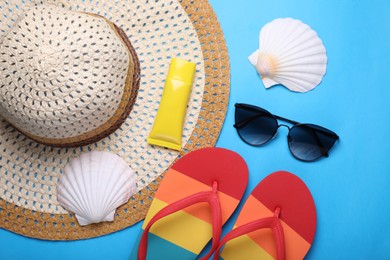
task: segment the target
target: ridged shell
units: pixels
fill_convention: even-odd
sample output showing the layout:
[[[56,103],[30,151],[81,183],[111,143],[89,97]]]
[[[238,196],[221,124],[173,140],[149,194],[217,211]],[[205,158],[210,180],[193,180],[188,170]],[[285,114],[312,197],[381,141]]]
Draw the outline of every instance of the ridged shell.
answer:
[[[251,63],[259,73],[266,88],[280,84],[295,92],[306,92],[316,87],[321,81],[326,72],[327,62],[326,50],[322,42],[317,33],[301,21],[289,18],[279,18],[265,25],[260,32],[260,47],[249,58]]]
[[[66,165],[63,174],[60,175],[57,185],[57,198],[60,204],[69,211],[74,212],[80,226],[107,221],[113,221],[115,212],[118,207],[127,202],[132,195],[136,190],[136,186],[135,177],[132,170],[124,160],[115,154],[103,151],[95,151],[83,154],[79,157],[72,160]]]

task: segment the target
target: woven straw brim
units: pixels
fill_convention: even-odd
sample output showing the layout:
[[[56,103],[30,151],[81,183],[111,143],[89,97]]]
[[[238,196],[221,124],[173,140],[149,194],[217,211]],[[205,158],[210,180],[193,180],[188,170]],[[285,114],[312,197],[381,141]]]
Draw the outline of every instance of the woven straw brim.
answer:
[[[225,118],[229,96],[230,72],[228,53],[222,31],[215,15],[207,0],[184,0],[180,3],[190,19],[195,29],[201,45],[204,63],[205,82],[202,105],[196,125],[187,143],[180,153],[180,157],[191,151],[204,147],[214,146],[217,140]],[[132,225],[142,220],[145,216],[163,175],[161,175],[132,197],[128,203],[117,209],[114,222],[96,224],[83,227],[79,226],[73,214],[52,214],[35,211],[16,205],[0,198],[0,227],[27,236],[41,239],[54,240],[72,240],[89,238],[99,236],[117,231]]]

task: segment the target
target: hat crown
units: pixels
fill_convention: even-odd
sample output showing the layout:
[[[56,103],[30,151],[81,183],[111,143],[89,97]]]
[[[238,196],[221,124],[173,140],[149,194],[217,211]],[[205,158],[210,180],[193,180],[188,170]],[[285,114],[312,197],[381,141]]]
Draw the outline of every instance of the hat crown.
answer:
[[[66,10],[60,7],[52,5],[39,5],[31,8],[22,15],[0,43],[0,70],[1,74],[0,89],[0,114],[9,122],[17,128],[31,137],[56,139],[69,138],[97,131],[113,117],[121,104],[128,75],[130,63],[130,55],[126,46],[112,23],[99,16],[80,12]]]
[[[64,57],[64,50],[59,49],[60,44],[48,44],[42,41],[42,44],[35,47],[34,52],[31,60],[27,61],[27,65],[32,72],[33,78],[39,81],[46,82],[53,79],[57,78],[59,73],[62,71],[61,66],[64,66],[63,62],[66,57]]]

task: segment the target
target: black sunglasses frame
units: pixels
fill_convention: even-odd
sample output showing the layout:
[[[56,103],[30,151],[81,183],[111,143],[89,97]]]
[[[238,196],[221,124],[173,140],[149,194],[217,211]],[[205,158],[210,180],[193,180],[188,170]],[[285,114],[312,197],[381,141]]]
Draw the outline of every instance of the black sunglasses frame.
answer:
[[[282,126],[287,127],[289,132],[287,136],[288,140],[288,144],[290,152],[295,158],[302,161],[309,162],[314,161],[322,157],[327,157],[329,156],[328,152],[333,146],[336,141],[339,140],[339,136],[337,134],[330,130],[320,126],[312,124],[302,123],[279,116],[275,115],[264,109],[253,105],[239,103],[234,104],[237,112],[237,108],[255,112],[260,112],[259,114],[249,118],[240,122],[235,122],[234,127],[236,129],[240,139],[249,145],[254,146],[261,146],[266,144],[272,140],[277,133],[278,129]],[[290,146],[291,137],[290,134],[291,130],[295,127],[300,127],[308,129],[312,131],[314,137],[316,137],[319,148],[320,148],[321,154],[319,157],[311,160],[307,160],[297,157],[292,150]],[[259,117],[265,114],[275,120],[277,126],[272,136],[267,140],[263,143],[259,144],[252,144],[245,140],[240,133],[239,129],[246,125],[246,124]],[[316,132],[317,131],[325,135],[334,139],[333,144],[327,149],[323,146]],[[284,124],[279,124],[278,120],[284,121],[293,125],[292,127]]]

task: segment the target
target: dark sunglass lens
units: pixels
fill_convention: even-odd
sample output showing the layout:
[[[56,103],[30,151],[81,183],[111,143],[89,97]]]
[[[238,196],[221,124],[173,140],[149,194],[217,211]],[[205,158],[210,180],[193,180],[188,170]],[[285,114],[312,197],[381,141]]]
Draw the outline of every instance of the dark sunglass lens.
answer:
[[[255,108],[236,107],[235,120],[235,126],[240,136],[243,140],[249,144],[254,146],[261,145],[265,143],[271,139],[274,135],[277,129],[278,125],[276,120],[267,111]]]
[[[307,124],[295,125],[290,131],[289,136],[289,147],[291,152],[299,159],[306,161],[312,161],[317,159],[323,156],[328,156],[326,155],[337,139],[337,137],[333,132],[319,126]]]

